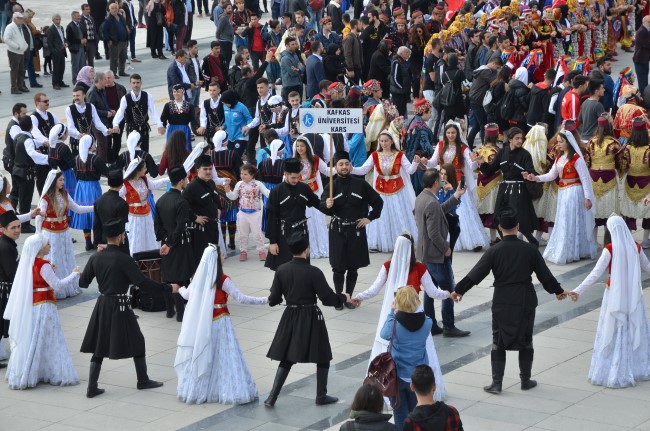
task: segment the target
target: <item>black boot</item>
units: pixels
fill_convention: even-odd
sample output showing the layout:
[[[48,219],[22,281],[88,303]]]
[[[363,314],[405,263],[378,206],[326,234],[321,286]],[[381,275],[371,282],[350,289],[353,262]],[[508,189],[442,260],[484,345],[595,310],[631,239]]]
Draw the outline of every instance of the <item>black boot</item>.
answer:
[[[333,271],[333,280],[335,291],[338,294],[342,293],[343,291],[345,280],[345,274],[346,273],[342,272]],[[341,307],[335,307],[336,310],[342,310],[344,306],[339,306]]]
[[[176,319],[178,322],[182,322],[184,314],[185,304],[183,297],[178,293],[174,293],[176,294],[173,294],[173,298],[175,305],[177,313]]]
[[[316,405],[323,405],[336,403],[338,400],[338,398],[327,395],[327,388],[328,376],[329,368],[323,368],[317,367],[317,395],[315,401]]]
[[[101,369],[101,364],[94,362],[90,362],[89,376],[87,392],[87,398],[92,398],[99,395],[103,394],[106,390],[98,388],[98,380]]]
[[[290,369],[282,367],[278,367],[273,385],[268,397],[264,402],[265,407],[273,407],[282,388],[288,376]]]
[[[176,313],[175,312],[174,305],[174,301],[172,295],[174,295],[170,292],[163,291],[163,297],[166,308],[166,317],[169,318],[173,318]]]
[[[504,373],[506,362],[506,354],[505,350],[492,350],[491,353],[492,380],[492,384],[484,387],[484,391],[494,394],[499,394],[502,390],[502,381]]]
[[[133,357],[138,381],[137,384],[137,389],[141,390],[144,389],[150,389],[159,387],[163,386],[163,383],[155,381],[149,379],[147,372],[147,368],[146,361],[145,357]]]
[[[533,388],[537,386],[537,382],[530,379],[532,370],[532,366],[534,353],[534,349],[530,348],[519,350],[519,365],[520,369],[521,389],[524,390],[528,390]]]
[[[346,278],[346,292],[352,297],[356,284],[358,278],[358,274],[357,270],[348,270]],[[355,305],[349,302],[345,302],[344,306],[350,309],[356,309]]]

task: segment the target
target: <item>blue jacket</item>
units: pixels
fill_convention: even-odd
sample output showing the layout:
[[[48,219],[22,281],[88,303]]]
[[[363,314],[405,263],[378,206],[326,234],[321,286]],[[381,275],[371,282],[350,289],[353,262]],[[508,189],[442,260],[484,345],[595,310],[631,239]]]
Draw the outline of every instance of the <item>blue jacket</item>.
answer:
[[[415,366],[429,363],[426,351],[426,341],[432,326],[432,322],[430,318],[425,316],[423,312],[410,313],[398,312],[398,316],[397,321],[391,354],[396,365],[398,377],[405,382],[410,382],[412,373]],[[383,327],[380,333],[381,339],[390,340],[395,320],[396,319],[394,310],[391,310]]]
[[[104,30],[101,35],[102,41],[111,41],[114,43],[128,41],[129,36],[126,24],[124,18],[120,15],[116,18],[109,14],[106,19],[107,24],[99,28]]]
[[[350,161],[354,167],[361,166],[365,163],[367,158],[366,145],[365,138],[363,133],[356,133],[350,135],[348,140]]]
[[[322,60],[316,57],[316,55],[312,54],[307,58],[306,65],[306,78],[307,84],[306,88],[307,98],[310,99],[319,93],[319,83],[326,78],[325,74],[324,67]]]
[[[168,91],[170,100],[174,100],[173,99],[172,89],[174,85],[182,85],[185,90],[189,90],[191,88],[191,84],[183,82],[182,74],[180,70],[176,61],[173,61],[168,68],[167,73],[167,77]]]
[[[240,140],[246,140],[249,138],[243,135],[241,129],[249,123],[253,119],[248,109],[245,105],[238,101],[237,104],[232,107],[224,106],[225,128],[228,135],[228,139],[230,142]]]
[[[300,71],[293,70],[292,67],[300,69],[304,68],[297,53],[292,53],[285,49],[280,55],[280,67],[282,83],[283,87],[293,87],[302,85],[302,75]]]

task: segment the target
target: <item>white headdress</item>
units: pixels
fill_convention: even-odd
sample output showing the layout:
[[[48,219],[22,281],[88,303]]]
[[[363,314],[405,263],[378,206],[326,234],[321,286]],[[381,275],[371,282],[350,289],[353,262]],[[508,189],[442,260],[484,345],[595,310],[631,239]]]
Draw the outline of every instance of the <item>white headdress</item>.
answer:
[[[194,168],[194,164],[197,158],[201,156],[205,150],[208,145],[205,141],[198,144],[187,157],[183,164],[184,169],[188,173]]]
[[[127,148],[131,159],[132,161],[135,157],[135,151],[140,141],[141,137],[140,133],[134,130],[127,136]]]
[[[566,136],[567,140],[571,146],[574,150],[579,156],[584,158],[583,155],[582,151],[575,138],[572,132],[568,131],[563,128],[562,127],[561,133],[565,136]]]
[[[40,198],[43,199],[47,194],[50,189],[54,183],[56,178],[58,174],[61,174],[61,170],[57,168],[58,169],[53,169],[49,171],[44,184]]]
[[[214,151],[219,152],[227,149],[227,134],[224,130],[220,130],[215,133],[213,137]]]
[[[139,157],[132,159],[124,174],[124,179],[126,180],[138,167],[142,161],[143,160]]]
[[[79,155],[82,162],[86,163],[91,148],[95,141],[94,137],[91,135],[84,135],[79,142]]]
[[[23,247],[16,274],[4,313],[4,319],[13,321],[9,329],[9,336],[11,348],[11,355],[10,368],[15,364],[22,369],[27,362],[33,333],[33,268],[35,259],[39,252],[48,242],[48,238],[37,232],[26,240]]]
[[[533,161],[533,165],[537,173],[542,173],[546,172],[547,158],[547,153],[548,141],[546,137],[546,130],[544,126],[540,125],[534,125],[526,136],[526,140],[523,144],[523,148],[527,150],[531,154]]]
[[[62,123],[58,123],[53,126],[50,130],[49,137],[48,135],[49,141],[49,149],[55,149],[60,139],[66,134],[68,130],[66,126]]]
[[[521,82],[525,85],[528,85],[528,80],[529,76],[528,73],[528,69],[522,66],[517,69],[515,73],[515,79],[516,79]]]
[[[174,364],[177,374],[179,375],[190,365],[191,378],[195,380],[207,373],[213,365],[210,345],[213,317],[212,310],[213,310],[217,277],[221,263],[219,257],[217,245],[209,244],[204,251],[199,265],[188,289],[190,294],[186,309],[186,317],[184,317],[177,343],[177,351]]]
[[[283,141],[279,139],[274,139],[270,144],[270,158],[271,156],[272,165],[274,165],[276,161],[279,158],[277,154],[284,145]]]
[[[0,193],[3,190],[4,186],[4,177],[1,173],[0,175]]]

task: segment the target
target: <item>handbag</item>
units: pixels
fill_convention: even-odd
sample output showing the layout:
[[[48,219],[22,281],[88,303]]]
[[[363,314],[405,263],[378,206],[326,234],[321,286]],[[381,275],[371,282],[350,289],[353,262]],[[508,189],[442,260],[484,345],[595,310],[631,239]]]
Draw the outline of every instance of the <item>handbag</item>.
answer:
[[[369,383],[373,383],[380,387],[383,395],[389,397],[396,397],[398,393],[398,378],[396,365],[392,357],[391,353],[397,322],[395,319],[391,337],[388,349],[388,351],[380,354],[373,359],[369,366],[367,376],[364,380],[364,384]]]

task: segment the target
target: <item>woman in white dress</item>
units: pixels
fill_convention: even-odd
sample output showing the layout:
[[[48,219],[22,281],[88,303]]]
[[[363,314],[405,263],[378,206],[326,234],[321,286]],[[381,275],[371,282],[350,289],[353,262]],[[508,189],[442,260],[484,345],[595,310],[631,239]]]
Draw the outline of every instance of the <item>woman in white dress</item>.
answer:
[[[38,206],[40,213],[36,219],[36,230],[44,235],[50,241],[52,252],[45,258],[51,262],[58,277],[62,279],[71,273],[77,265],[69,225],[69,211],[80,214],[93,212],[93,205],[85,206],[78,205],[65,189],[65,183],[63,173],[59,170],[51,170],[48,174]],[[56,290],[56,299],[62,299],[82,293],[76,277],[64,288]]]
[[[373,169],[373,188],[380,194],[384,204],[379,218],[374,220],[366,228],[369,249],[384,252],[392,252],[396,240],[405,230],[417,240],[417,228],[413,212],[415,203],[415,194],[410,177],[417,169],[420,160],[419,156],[415,156],[412,164],[402,151],[397,150],[395,137],[389,132],[385,130],[379,134],[377,150],[373,152],[362,166],[353,168],[351,172],[354,175],[365,175]]]
[[[78,284],[79,269],[75,268],[62,280],[56,275],[50,263],[44,257],[50,253],[50,245],[47,236],[38,233],[25,240],[16,275],[3,318],[13,321],[9,329],[9,336],[11,348],[11,355],[7,368],[6,379],[10,389],[24,389],[34,387],[42,381],[59,387],[79,384],[79,378],[72,361],[63,333],[56,305],[55,291],[66,289],[69,284]]]
[[[179,399],[187,404],[213,402],[228,404],[245,404],[258,398],[257,388],[249,370],[237,339],[227,306],[230,295],[238,302],[245,304],[268,304],[268,298],[248,296],[240,292],[230,278],[223,273],[223,256],[217,246],[210,244],[205,250],[190,287],[181,287],[179,293],[188,301],[177,345],[177,351],[174,365],[178,378],[177,395]]]
[[[594,198],[590,174],[583,157],[582,152],[572,133],[561,130],[557,136],[558,145],[562,155],[556,159],[548,173],[538,176],[524,172],[524,177],[530,181],[547,182],[560,178],[559,184],[556,221],[543,255],[546,260],[561,265],[585,258],[593,259],[596,255],[596,248],[593,234],[594,222],[594,216],[591,210]]]
[[[435,148],[432,158],[427,161],[427,167],[432,168],[449,162],[456,168],[457,178],[459,182],[464,178],[467,191],[457,210],[460,227],[460,234],[453,251],[468,250],[479,251],[490,244],[490,240],[485,230],[477,208],[478,200],[476,180],[473,172],[479,165],[471,160],[471,153],[463,135],[460,126],[457,122],[449,121],[444,128],[443,138]]]
[[[169,183],[168,177],[153,179],[148,179],[146,176],[147,169],[144,161],[139,158],[135,158],[130,163],[125,173],[124,185],[120,190],[119,195],[125,199],[129,207],[129,212],[128,223],[126,227],[128,234],[130,254],[133,256],[135,253],[159,249],[159,245],[156,240],[153,222],[151,215],[151,208],[148,197],[151,190],[163,188]]]
[[[314,154],[312,144],[306,136],[300,135],[293,144],[293,157],[298,158],[301,162],[302,168],[300,181],[304,183],[320,198],[323,192],[323,187],[320,174],[330,176],[330,170],[322,159],[318,156]],[[325,216],[318,208],[307,207],[305,214],[307,219],[308,233],[309,231],[310,255],[311,258],[321,258],[329,256],[329,236]]]
[[[618,388],[633,386],[640,380],[650,380],[650,326],[647,319],[641,284],[641,269],[650,273],[650,263],[639,244],[635,243],[625,222],[621,217],[613,215],[607,221],[607,228],[611,236],[611,243],[606,244],[599,259],[590,274],[573,292],[572,298],[575,302],[584,291],[598,281],[605,270],[609,271],[610,277],[606,284],[598,322],[588,379],[594,385]]]
[[[435,285],[424,264],[415,259],[413,239],[406,233],[397,238],[391,260],[385,262],[381,267],[376,279],[370,287],[364,291],[357,294],[352,301],[357,307],[364,301],[377,295],[385,287],[383,301],[369,363],[377,356],[388,349],[389,341],[381,338],[380,333],[391,307],[396,292],[401,286],[410,285],[418,294],[423,289],[429,297],[440,300],[449,298],[449,292],[440,289]],[[446,395],[443,378],[432,337],[430,334],[426,341],[427,357],[430,365],[434,372],[436,387],[434,398],[438,401],[444,400]]]

